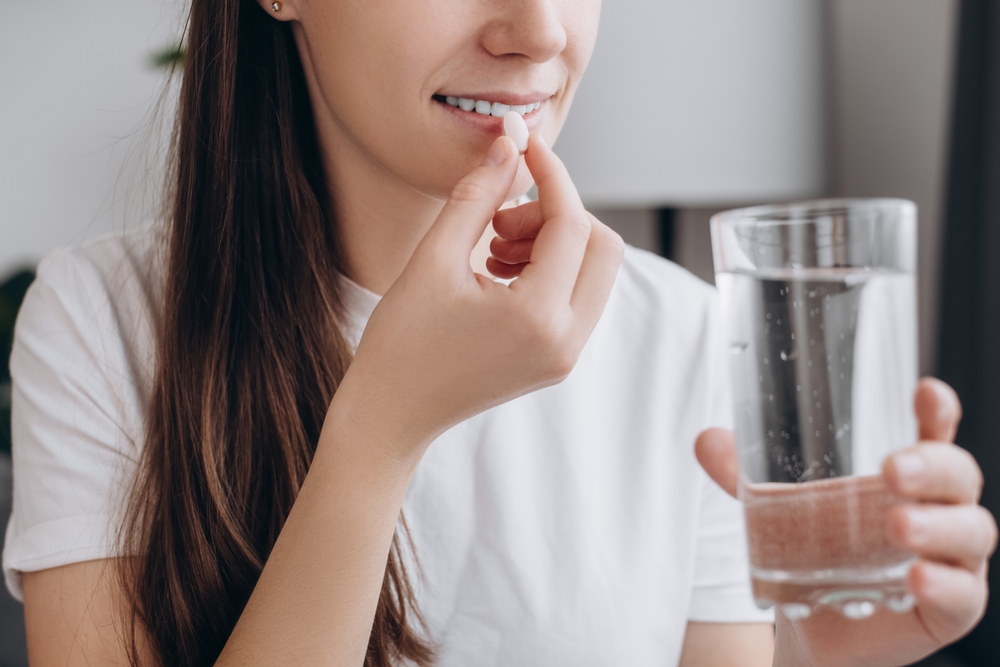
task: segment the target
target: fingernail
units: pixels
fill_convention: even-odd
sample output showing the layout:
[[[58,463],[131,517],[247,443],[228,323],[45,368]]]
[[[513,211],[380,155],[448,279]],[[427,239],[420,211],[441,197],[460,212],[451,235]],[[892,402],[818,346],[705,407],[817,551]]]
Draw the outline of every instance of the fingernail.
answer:
[[[509,146],[510,142],[506,137],[499,137],[492,145],[482,163],[485,166],[498,166],[504,163],[508,158],[510,154]]]
[[[923,458],[916,454],[910,453],[896,454],[893,460],[895,470],[901,482],[905,482],[909,485],[916,481],[925,468],[925,464]]]

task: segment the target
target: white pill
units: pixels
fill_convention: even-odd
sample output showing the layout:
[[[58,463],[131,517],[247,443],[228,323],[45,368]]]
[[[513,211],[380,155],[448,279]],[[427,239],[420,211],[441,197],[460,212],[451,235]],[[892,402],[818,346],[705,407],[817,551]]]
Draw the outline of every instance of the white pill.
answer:
[[[527,149],[528,145],[529,131],[521,115],[514,111],[509,111],[503,115],[503,131],[504,135],[512,139],[517,147],[519,153],[523,154]]]

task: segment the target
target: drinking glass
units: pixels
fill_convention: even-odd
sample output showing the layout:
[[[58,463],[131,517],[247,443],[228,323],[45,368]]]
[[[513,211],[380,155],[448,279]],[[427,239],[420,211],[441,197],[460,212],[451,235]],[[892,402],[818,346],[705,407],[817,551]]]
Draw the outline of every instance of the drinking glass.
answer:
[[[912,403],[917,377],[915,256],[916,252],[916,207],[912,202],[894,199],[830,199],[726,211],[712,217],[711,227],[716,280],[721,295],[729,355],[740,478],[739,493],[745,511],[753,594],[762,609],[777,604],[790,619],[803,618],[826,606],[854,619],[867,618],[880,606],[902,613],[914,605],[904,583],[914,556],[891,545],[886,534],[887,513],[896,501],[884,485],[880,467],[888,453],[915,443],[917,432]]]

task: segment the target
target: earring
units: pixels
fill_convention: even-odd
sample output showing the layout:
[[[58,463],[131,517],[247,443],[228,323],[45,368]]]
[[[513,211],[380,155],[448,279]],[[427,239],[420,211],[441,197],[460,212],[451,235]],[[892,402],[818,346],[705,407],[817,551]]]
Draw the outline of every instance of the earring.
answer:
[[[280,3],[276,1],[271,3],[271,7],[272,11],[276,13],[280,11],[281,7]]]

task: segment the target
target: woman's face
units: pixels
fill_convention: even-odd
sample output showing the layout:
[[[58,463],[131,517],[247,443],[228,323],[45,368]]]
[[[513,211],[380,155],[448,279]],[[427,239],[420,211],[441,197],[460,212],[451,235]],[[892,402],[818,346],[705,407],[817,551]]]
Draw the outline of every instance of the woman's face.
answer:
[[[448,97],[476,101],[480,110],[487,104],[524,105],[541,104],[537,110],[526,110],[525,119],[530,131],[539,131],[551,145],[559,133],[591,53],[597,32],[601,0],[291,0],[281,11],[297,22],[296,35],[310,84],[318,119],[366,158],[412,188],[437,198],[445,198],[457,181],[479,163],[494,139],[501,134],[502,118],[450,105]],[[532,183],[523,161],[510,196],[522,195]]]

